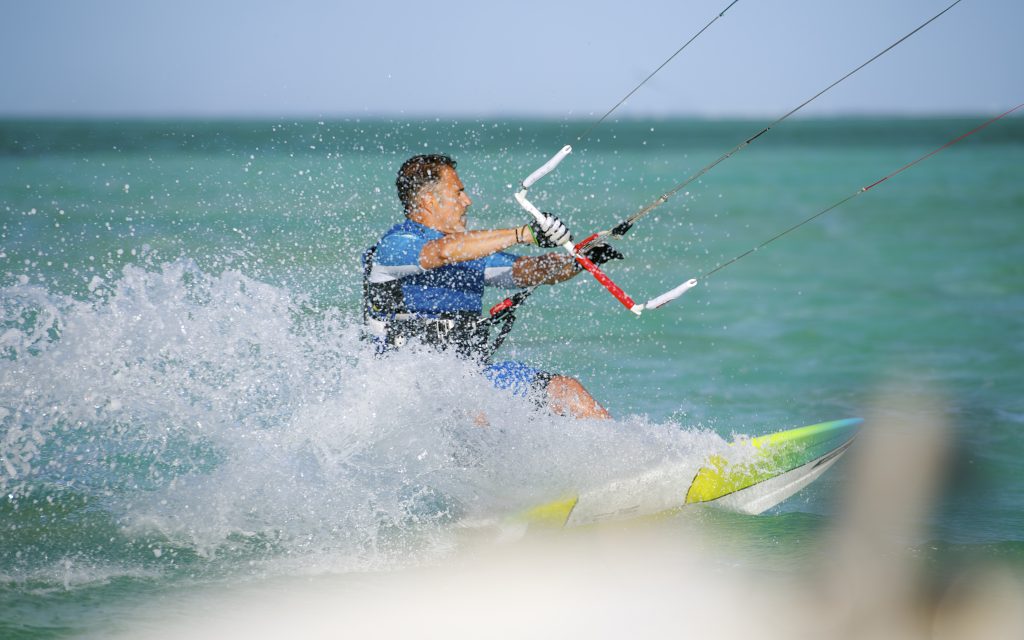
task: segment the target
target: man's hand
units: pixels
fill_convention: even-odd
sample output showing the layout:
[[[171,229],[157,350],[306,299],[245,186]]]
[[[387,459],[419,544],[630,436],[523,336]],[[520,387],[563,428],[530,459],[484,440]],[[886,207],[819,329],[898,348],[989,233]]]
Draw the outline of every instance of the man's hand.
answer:
[[[602,265],[612,260],[620,260],[624,259],[624,255],[609,244],[602,243],[593,245],[585,249],[582,254],[597,265]]]
[[[554,248],[562,246],[567,241],[571,241],[571,234],[567,227],[553,214],[542,212],[544,220],[531,222],[528,226],[531,235],[535,244],[543,248]]]

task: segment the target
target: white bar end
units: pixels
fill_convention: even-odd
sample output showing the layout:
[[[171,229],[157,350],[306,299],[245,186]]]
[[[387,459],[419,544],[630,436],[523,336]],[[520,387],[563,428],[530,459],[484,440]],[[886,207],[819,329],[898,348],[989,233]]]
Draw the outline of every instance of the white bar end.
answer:
[[[698,281],[695,279],[690,279],[677,287],[650,300],[643,306],[647,309],[654,309],[662,306],[676,299],[682,295],[687,291],[697,285]]]

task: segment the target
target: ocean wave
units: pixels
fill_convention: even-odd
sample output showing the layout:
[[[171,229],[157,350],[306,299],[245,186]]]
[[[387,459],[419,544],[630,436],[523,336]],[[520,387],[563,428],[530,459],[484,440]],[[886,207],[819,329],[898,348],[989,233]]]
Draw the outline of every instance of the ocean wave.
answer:
[[[410,540],[432,530],[438,547],[445,546],[444,527],[457,518],[502,513],[585,486],[629,474],[661,462],[723,447],[723,440],[709,431],[685,431],[675,422],[659,424],[635,415],[610,423],[568,420],[493,388],[472,364],[435,351],[407,351],[381,359],[361,338],[357,319],[335,309],[315,309],[301,296],[235,272],[205,273],[187,258],[152,266],[128,265],[112,281],[94,279],[84,300],[53,293],[22,282],[4,289],[4,357],[0,361],[1,487],[12,505],[44,492],[61,499],[63,488],[87,497],[88,509],[102,510],[128,540],[152,538],[201,559],[240,553],[247,558],[306,553],[347,554],[376,560],[407,555]]]

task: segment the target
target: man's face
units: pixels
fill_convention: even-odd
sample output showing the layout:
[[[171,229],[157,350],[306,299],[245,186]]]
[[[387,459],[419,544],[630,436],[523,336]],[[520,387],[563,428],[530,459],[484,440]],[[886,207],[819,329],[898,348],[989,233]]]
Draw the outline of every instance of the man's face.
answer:
[[[465,191],[464,186],[456,171],[450,167],[446,166],[442,168],[439,181],[431,190],[431,196],[433,200],[432,210],[435,216],[438,230],[445,234],[466,231],[466,210],[473,202]]]

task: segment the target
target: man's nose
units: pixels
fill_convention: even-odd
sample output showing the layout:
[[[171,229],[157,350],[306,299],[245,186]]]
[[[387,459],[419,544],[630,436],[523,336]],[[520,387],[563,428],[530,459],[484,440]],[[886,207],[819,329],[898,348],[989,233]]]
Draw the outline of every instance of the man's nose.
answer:
[[[466,192],[461,192],[463,203],[466,207],[468,207],[472,205],[472,200]]]

